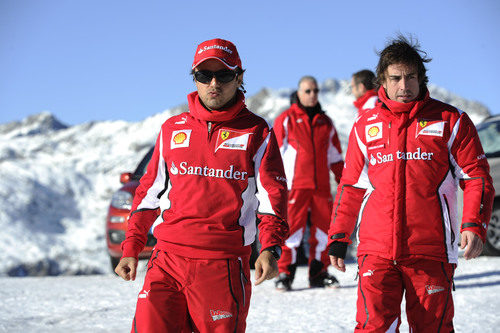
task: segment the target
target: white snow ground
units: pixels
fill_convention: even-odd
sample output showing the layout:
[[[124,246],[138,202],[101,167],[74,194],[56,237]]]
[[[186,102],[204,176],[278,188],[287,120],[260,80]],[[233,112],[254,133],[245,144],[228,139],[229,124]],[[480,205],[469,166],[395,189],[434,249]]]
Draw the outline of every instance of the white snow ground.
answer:
[[[135,282],[126,282],[111,274],[101,275],[15,278],[4,277],[0,279],[0,332],[53,332],[129,332],[135,308],[136,297],[143,283],[145,262],[141,262],[141,271]],[[285,293],[275,291],[273,281],[267,281],[261,285],[253,288],[250,310],[247,320],[247,332],[352,332],[355,325],[356,281],[356,264],[348,264],[346,273],[335,273],[343,287],[334,290],[312,289],[307,288],[307,267],[299,267],[294,285],[295,291]],[[460,259],[455,278],[456,289],[454,293],[455,309],[455,332],[498,332],[500,323],[500,270],[500,257],[481,257],[470,261]],[[401,332],[408,331],[403,307]]]

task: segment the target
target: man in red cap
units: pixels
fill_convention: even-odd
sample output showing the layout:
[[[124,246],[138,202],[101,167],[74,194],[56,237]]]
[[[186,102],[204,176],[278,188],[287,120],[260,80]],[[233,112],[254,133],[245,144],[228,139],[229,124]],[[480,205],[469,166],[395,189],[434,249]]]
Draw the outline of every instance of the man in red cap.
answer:
[[[265,120],[250,112],[244,105],[243,68],[236,48],[230,41],[215,39],[198,44],[191,71],[198,90],[188,95],[189,111],[169,118],[161,128],[148,169],[136,191],[125,240],[122,244],[123,256],[115,271],[125,280],[135,280],[138,254],[144,246],[148,231],[151,227],[158,242],[149,261],[143,288],[139,294],[132,332],[241,332],[245,330],[251,292],[249,258],[256,233],[256,217],[260,218],[259,237],[263,249],[255,264],[256,285],[277,276],[277,260],[281,253],[281,247],[288,234],[286,219],[287,188],[285,175],[275,135]],[[159,207],[162,213],[157,219],[155,213]]]
[[[378,99],[377,93],[375,89],[375,75],[371,70],[365,69],[352,74],[351,83],[350,85],[352,93],[356,99],[353,104],[358,110],[358,116],[362,114],[366,111],[374,108],[376,103]]]

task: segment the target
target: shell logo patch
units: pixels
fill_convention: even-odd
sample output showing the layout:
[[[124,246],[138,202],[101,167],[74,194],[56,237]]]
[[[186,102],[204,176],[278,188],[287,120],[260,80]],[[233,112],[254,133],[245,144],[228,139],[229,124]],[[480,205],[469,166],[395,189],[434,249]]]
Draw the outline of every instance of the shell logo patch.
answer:
[[[372,138],[376,136],[379,132],[380,131],[378,127],[375,126],[371,127],[368,131],[368,135]]]
[[[369,142],[379,139],[383,138],[382,122],[378,122],[378,123],[366,125],[365,130],[366,137],[366,141]]]
[[[419,120],[416,127],[416,138],[420,135],[435,136],[442,137],[444,133],[444,126],[446,122],[447,121],[437,120]]]
[[[220,129],[218,134],[216,144],[215,151],[216,153],[219,149],[240,150],[247,150],[249,137],[252,133],[245,132],[241,132],[228,129]]]
[[[173,141],[177,144],[181,144],[186,140],[187,136],[184,132],[179,132],[181,133],[178,133],[174,136]]]
[[[187,130],[177,130],[172,132],[172,135],[170,144],[170,148],[172,149],[185,147],[189,147],[191,133],[191,129]]]

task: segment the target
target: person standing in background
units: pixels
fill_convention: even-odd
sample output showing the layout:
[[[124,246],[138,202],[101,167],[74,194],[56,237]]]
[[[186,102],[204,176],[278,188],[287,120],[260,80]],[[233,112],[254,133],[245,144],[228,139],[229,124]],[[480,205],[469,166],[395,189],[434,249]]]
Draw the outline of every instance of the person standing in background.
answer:
[[[278,263],[280,273],[275,283],[277,289],[286,291],[291,290],[296,270],[297,249],[300,245],[303,238],[308,218],[310,218],[309,257],[309,281],[310,287],[335,287],[339,285],[336,278],[328,273],[329,260],[327,250],[327,234],[333,201],[330,184],[330,169],[334,173],[336,181],[340,182],[343,166],[343,161],[340,143],[336,130],[332,121],[321,108],[318,98],[319,91],[316,79],[311,76],[304,76],[299,81],[296,100],[292,100],[291,107],[276,118],[274,128],[284,165],[287,179],[289,193],[288,204],[288,221],[290,229],[290,237],[286,240],[282,256]]]
[[[367,110],[374,108],[376,103],[378,99],[377,93],[375,89],[375,75],[371,70],[365,69],[355,73],[352,75],[350,87],[351,87],[351,91],[355,98],[354,105],[358,110],[358,117],[362,114]]]

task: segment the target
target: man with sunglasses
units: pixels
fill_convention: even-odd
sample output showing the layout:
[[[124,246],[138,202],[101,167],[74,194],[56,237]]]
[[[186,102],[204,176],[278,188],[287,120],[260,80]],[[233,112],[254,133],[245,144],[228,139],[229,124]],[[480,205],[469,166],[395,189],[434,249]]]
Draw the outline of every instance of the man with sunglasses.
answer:
[[[274,123],[274,127],[284,164],[287,178],[289,194],[288,209],[288,221],[290,228],[290,237],[286,240],[282,256],[278,263],[280,273],[275,283],[278,290],[286,291],[291,290],[296,270],[297,250],[301,243],[307,223],[308,217],[310,221],[309,252],[308,264],[309,268],[309,287],[338,287],[338,280],[328,273],[329,258],[327,251],[327,234],[333,201],[330,184],[330,169],[334,174],[338,183],[342,175],[343,161],[340,144],[336,130],[332,121],[321,108],[318,98],[319,91],[316,79],[311,76],[305,76],[300,79],[298,86],[297,96],[290,108],[277,117]]]
[[[148,265],[143,288],[139,294],[132,332],[245,332],[251,292],[249,259],[257,228],[256,218],[260,218],[259,237],[263,249],[255,263],[255,285],[273,278],[278,274],[277,261],[281,252],[281,246],[288,234],[286,219],[286,180],[275,136],[265,120],[250,112],[244,105],[242,64],[236,48],[231,42],[213,38],[198,45],[191,71],[198,90],[188,95],[189,111],[172,117],[162,125],[148,169],[136,191],[125,240],[122,244],[123,256],[115,272],[126,280],[135,279],[138,254],[144,246],[148,230],[152,227],[158,241]],[[161,216],[156,219],[157,208],[161,209]]]

